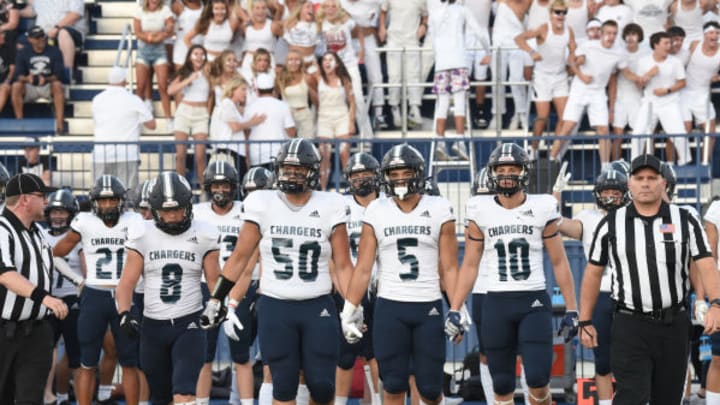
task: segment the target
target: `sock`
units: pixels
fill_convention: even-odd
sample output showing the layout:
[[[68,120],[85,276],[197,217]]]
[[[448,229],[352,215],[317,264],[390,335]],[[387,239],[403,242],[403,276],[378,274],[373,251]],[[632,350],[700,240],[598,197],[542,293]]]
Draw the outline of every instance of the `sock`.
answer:
[[[254,405],[254,399],[252,398],[247,398],[245,399],[241,399],[240,401],[240,405]]]
[[[298,387],[296,399],[296,405],[309,405],[310,399],[310,393],[308,388],[307,385],[303,384],[299,384]]]
[[[371,370],[370,366],[366,364],[363,368],[364,374],[366,381],[367,386],[370,391],[370,395],[371,405],[382,405],[382,400],[379,392],[376,392],[374,389]]]
[[[599,400],[598,405],[612,405],[612,399],[607,399],[609,400]]]
[[[713,392],[706,390],[705,401],[706,405],[716,405],[720,404],[720,393],[714,392]]]
[[[487,404],[494,404],[494,392],[492,378],[487,364],[481,363],[480,366],[480,374],[481,382],[486,399]]]
[[[525,405],[531,405],[531,403],[529,399],[529,391],[525,375],[524,367],[521,367],[521,380],[520,378],[523,393],[524,401]]]
[[[335,399],[334,404],[337,405],[346,405],[347,403],[348,398],[346,397],[342,397],[336,396]]]
[[[150,401],[140,401],[139,400],[138,405],[150,405]]]
[[[208,397],[204,398],[196,398],[195,403],[197,405],[209,405],[210,401],[210,398]]]
[[[235,367],[232,367],[231,388],[229,400],[229,404],[234,405],[239,405],[240,403],[240,398],[238,394],[237,380]]]
[[[273,389],[273,383],[264,383],[263,381],[260,388],[258,397],[258,401],[259,405],[272,405],[273,397],[272,393]]]
[[[381,106],[375,106],[375,115],[376,117],[384,115],[383,114],[383,107]]]
[[[56,393],[56,401],[58,405],[64,401],[68,401],[69,399],[69,394],[67,393]]]
[[[97,397],[99,401],[105,401],[111,398],[113,387],[112,385],[100,385],[99,384]]]
[[[610,167],[610,162],[601,162],[601,171],[603,171],[607,168]]]
[[[422,399],[419,399],[419,404],[422,405],[429,405],[422,400]],[[444,396],[441,400],[441,404],[445,405],[444,404]]]

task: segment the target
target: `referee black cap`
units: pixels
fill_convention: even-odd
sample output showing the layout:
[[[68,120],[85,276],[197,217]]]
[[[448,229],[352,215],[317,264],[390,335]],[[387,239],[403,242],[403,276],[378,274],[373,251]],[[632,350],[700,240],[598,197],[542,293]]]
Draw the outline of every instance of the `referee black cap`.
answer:
[[[44,193],[52,192],[57,190],[57,188],[46,186],[40,177],[34,174],[28,173],[19,173],[12,177],[11,177],[6,186],[6,192],[5,190],[6,197],[10,197],[39,192]]]
[[[663,162],[658,158],[651,154],[644,154],[639,156],[632,160],[630,174],[634,174],[641,169],[645,168],[649,168],[655,170],[659,175],[662,170],[662,166]]]

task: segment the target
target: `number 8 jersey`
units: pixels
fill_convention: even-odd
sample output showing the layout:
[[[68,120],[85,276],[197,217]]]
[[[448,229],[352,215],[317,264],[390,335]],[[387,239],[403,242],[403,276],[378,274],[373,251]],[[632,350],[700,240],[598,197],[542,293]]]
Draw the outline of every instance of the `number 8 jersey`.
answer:
[[[441,227],[447,222],[455,220],[450,202],[443,197],[423,195],[418,204],[411,212],[402,212],[393,198],[377,199],[370,203],[363,218],[363,222],[372,226],[377,241],[378,259],[378,297],[403,302],[428,302],[443,298],[441,294],[438,269],[439,259],[439,243]]]
[[[342,195],[328,192],[314,191],[306,204],[302,206],[295,206],[286,201],[283,193],[276,190],[258,190],[251,193],[243,202],[244,220],[256,224],[262,236],[259,244],[262,267],[260,286],[263,295],[282,300],[305,300],[329,294],[332,288],[332,283],[329,272],[329,264],[332,254],[330,238],[334,229],[337,225],[346,223],[349,216],[349,208]]]
[[[543,233],[548,224],[560,218],[557,201],[550,195],[528,195],[525,202],[516,208],[510,209],[501,206],[492,195],[475,196],[469,199],[466,205],[466,226],[472,220],[484,234],[484,248],[482,262],[488,266],[487,291],[533,291],[547,289],[543,263],[543,250],[544,246]]]

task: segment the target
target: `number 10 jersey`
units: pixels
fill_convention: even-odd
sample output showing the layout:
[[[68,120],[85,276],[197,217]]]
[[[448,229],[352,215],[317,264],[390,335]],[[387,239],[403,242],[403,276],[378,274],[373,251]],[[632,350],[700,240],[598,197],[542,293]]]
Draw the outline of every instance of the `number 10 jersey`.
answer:
[[[516,208],[510,209],[501,206],[492,195],[470,197],[466,205],[466,225],[473,221],[484,234],[484,248],[482,262],[488,266],[487,291],[528,291],[545,290],[546,282],[543,263],[543,250],[544,246],[543,233],[548,224],[560,218],[557,201],[551,195],[527,195],[525,202]]]

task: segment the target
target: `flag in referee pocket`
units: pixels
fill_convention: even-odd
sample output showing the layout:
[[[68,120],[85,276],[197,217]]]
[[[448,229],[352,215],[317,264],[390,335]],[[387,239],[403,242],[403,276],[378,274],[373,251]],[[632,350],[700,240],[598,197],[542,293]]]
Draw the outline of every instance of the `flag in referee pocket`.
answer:
[[[661,224],[659,228],[660,233],[673,233],[675,232],[675,228],[674,224]]]

